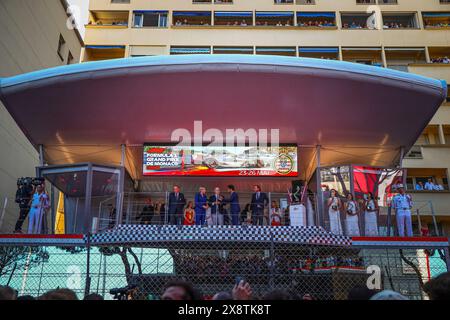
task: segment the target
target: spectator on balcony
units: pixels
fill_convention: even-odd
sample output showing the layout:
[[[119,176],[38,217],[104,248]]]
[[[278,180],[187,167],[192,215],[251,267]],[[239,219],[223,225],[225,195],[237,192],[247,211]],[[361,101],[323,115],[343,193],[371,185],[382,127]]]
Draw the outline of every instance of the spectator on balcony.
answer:
[[[411,195],[405,193],[404,186],[401,184],[397,186],[399,193],[393,199],[392,204],[396,214],[396,218],[398,231],[399,236],[405,236],[405,227],[406,229],[406,234],[409,238],[413,236],[412,228],[411,211],[413,204]]]
[[[421,191],[425,190],[424,185],[422,181],[418,181],[415,187],[416,192],[417,191]]]
[[[377,216],[379,208],[377,202],[374,198],[372,193],[370,192],[365,195],[364,208],[365,214],[364,212],[365,230],[365,236],[377,236],[379,235],[378,231]]]
[[[184,207],[186,204],[186,200],[183,193],[180,192],[180,188],[177,184],[173,186],[173,190],[174,191],[169,194],[169,205],[168,203],[169,208],[168,209],[169,219],[170,224],[175,225],[181,225],[183,215]]]
[[[187,225],[191,226],[195,224],[195,216],[194,205],[192,201],[189,201],[184,211],[184,218],[183,225]]]
[[[327,202],[328,211],[330,223],[330,232],[334,234],[341,235],[343,234],[343,232],[341,220],[340,213],[342,209],[342,202],[339,198],[339,196],[336,190],[335,189],[331,189],[330,194],[330,196]]]
[[[346,215],[346,221],[347,235],[350,236],[360,236],[359,223],[358,215],[359,211],[358,205],[356,201],[353,199],[353,195],[349,192],[347,195],[347,200],[345,204],[344,204]]]
[[[436,187],[432,179],[433,178],[429,178],[427,182],[426,181],[424,189],[430,191],[436,190],[435,189]]]

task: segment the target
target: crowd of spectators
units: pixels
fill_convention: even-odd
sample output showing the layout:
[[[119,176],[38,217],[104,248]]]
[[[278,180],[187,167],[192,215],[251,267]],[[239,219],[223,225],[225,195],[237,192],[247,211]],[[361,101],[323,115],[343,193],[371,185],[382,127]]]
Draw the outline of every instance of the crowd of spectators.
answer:
[[[412,28],[412,26],[410,24],[404,25],[402,23],[392,22],[391,23],[387,23],[383,25],[383,28],[386,29],[397,29]]]
[[[314,296],[308,293],[300,294],[287,290],[283,290],[277,289],[266,293],[259,299],[254,296],[251,284],[243,280],[241,280],[233,286],[231,290],[218,292],[212,297],[212,300],[235,300],[240,301],[247,300],[315,300]],[[159,299],[164,300],[204,300],[204,295],[190,283],[182,280],[172,280],[163,285]],[[29,295],[19,296],[17,291],[7,286],[0,286],[0,300],[79,300],[77,294],[70,289],[62,288],[51,290],[38,297],[34,297]],[[356,286],[349,290],[347,298],[349,300],[409,300],[406,296],[391,290],[380,290],[370,289],[364,286]],[[422,288],[430,300],[450,300],[450,272],[446,272],[436,277],[427,282]],[[83,300],[104,300],[103,296],[93,293],[85,296]],[[128,301],[133,299],[133,293],[126,297]]]
[[[344,23],[342,27],[344,28],[342,29],[367,29],[368,27],[366,23],[359,23],[354,21],[350,23]]]
[[[450,58],[446,56],[442,57],[432,58],[431,61],[433,63],[450,64]]]
[[[450,27],[450,23],[448,22],[440,22],[438,21],[434,22],[432,21],[426,20],[424,21],[425,25],[425,28],[446,28]]]
[[[443,186],[440,184],[434,182],[432,178],[429,178],[425,184],[421,181],[418,181],[415,187],[415,190],[418,191],[443,191],[445,190]]]
[[[323,20],[317,20],[313,21],[303,22],[298,23],[298,26],[301,27],[335,27],[336,25],[336,24],[330,21]]]
[[[302,271],[313,271],[317,269],[340,267],[352,267],[356,268],[365,266],[362,258],[349,256],[347,257],[337,256],[315,257],[289,257],[281,256],[277,257],[273,260],[262,256],[253,255],[247,256],[236,256],[224,258],[217,256],[181,256],[176,264],[179,269],[179,273],[183,273],[189,275],[219,275],[226,277],[235,274],[260,275],[266,275],[272,272],[279,275],[287,275]]]

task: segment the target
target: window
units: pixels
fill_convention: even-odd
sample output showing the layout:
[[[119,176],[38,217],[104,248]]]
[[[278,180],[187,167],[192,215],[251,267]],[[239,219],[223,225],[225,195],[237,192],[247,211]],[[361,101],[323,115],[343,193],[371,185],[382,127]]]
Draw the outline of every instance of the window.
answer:
[[[300,47],[299,50],[299,57],[317,58],[331,60],[338,60],[339,58],[339,48],[337,47]]]
[[[74,58],[71,52],[69,51],[67,59],[67,65],[69,65],[73,63]]]
[[[117,26],[128,27],[129,13],[128,11],[95,11],[91,10],[89,17],[89,26]]]
[[[85,49],[85,53],[83,61],[96,61],[112,59],[125,58],[125,46],[102,46],[90,45],[86,45]]]
[[[360,13],[341,13],[342,29],[377,29],[377,21],[375,13],[358,12]]]
[[[167,27],[168,17],[168,11],[134,11],[134,21],[133,25],[135,28],[150,27]]]
[[[214,14],[214,25],[231,26],[239,26],[244,27],[253,25],[253,12],[244,12],[222,11],[216,11]]]
[[[450,64],[450,47],[429,47],[428,50],[431,63],[433,63]]]
[[[382,14],[383,22],[383,29],[403,29],[407,28],[411,29],[418,28],[418,25],[415,13],[393,13],[391,12],[387,13],[383,12]]]
[[[416,145],[414,145],[405,156],[406,159],[423,159],[422,149],[420,146]]]
[[[441,191],[448,190],[447,169],[443,168],[407,168],[407,179],[410,185],[411,186],[415,187],[411,190],[422,191],[434,191],[436,192]]]
[[[63,62],[64,60],[64,54],[66,42],[62,35],[60,34],[59,38],[58,47],[57,51],[58,55]]]
[[[256,12],[256,25],[259,26],[275,26],[279,27],[286,26],[293,26],[294,24],[294,12],[288,12],[280,11],[278,12]]]
[[[450,26],[450,12],[423,12],[422,14],[425,28],[427,29],[440,28],[449,28]]]
[[[388,67],[394,69],[402,71],[408,71],[408,65],[413,64],[417,64],[426,63],[425,48],[409,48],[389,47],[385,47],[386,62]]]
[[[172,24],[176,26],[207,26],[211,25],[211,11],[174,11],[173,14]]]
[[[316,28],[336,27],[335,12],[297,12],[297,25],[301,27]]]
[[[342,57],[344,61],[359,63],[369,65],[378,66],[382,66],[382,52],[381,48],[377,47],[342,47]]]

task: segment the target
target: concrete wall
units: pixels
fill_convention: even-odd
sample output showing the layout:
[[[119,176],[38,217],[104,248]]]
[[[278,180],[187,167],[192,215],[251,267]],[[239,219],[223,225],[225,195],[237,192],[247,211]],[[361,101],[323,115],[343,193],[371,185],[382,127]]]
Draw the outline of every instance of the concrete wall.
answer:
[[[74,63],[79,61],[82,43],[74,30],[68,29],[66,25],[67,15],[62,2],[58,0],[1,0],[0,5],[0,77],[6,77],[49,67],[66,64],[69,50],[74,58]],[[17,218],[18,208],[14,201],[17,178],[23,176],[35,176],[35,168],[39,162],[38,152],[29,142],[3,105],[0,102],[0,204],[3,209],[4,198],[8,198],[7,210],[0,228],[0,232],[11,232]],[[61,54],[62,60],[57,52],[60,34],[64,37],[66,44]]]

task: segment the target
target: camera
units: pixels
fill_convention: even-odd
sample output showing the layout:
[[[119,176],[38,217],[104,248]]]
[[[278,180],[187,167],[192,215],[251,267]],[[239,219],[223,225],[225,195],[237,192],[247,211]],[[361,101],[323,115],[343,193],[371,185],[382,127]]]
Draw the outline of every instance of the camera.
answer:
[[[331,206],[332,210],[337,211],[338,209],[337,205],[333,205]]]
[[[129,300],[129,298],[131,298],[133,293],[137,288],[137,286],[135,285],[130,285],[120,288],[114,288],[110,290],[110,294],[114,296],[112,297],[117,300]]]

